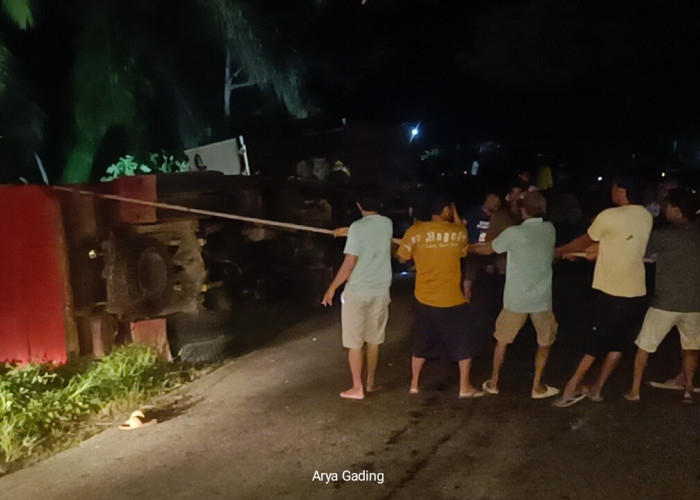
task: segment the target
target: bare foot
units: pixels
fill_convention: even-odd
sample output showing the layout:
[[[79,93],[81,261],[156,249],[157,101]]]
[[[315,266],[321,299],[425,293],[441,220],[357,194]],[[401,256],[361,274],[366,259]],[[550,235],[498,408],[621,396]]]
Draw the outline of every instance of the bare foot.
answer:
[[[367,383],[369,384],[366,385],[365,392],[369,393],[374,392],[381,390],[382,386],[371,384]]]
[[[360,400],[364,399],[364,393],[362,389],[356,389],[352,388],[348,390],[340,393],[340,397],[348,399]]]
[[[626,400],[631,401],[640,401],[640,397],[639,393],[635,393],[632,391],[628,391],[623,394],[623,396]]]
[[[409,389],[409,393],[412,394],[417,394],[419,393],[419,389],[416,387],[412,387]]]

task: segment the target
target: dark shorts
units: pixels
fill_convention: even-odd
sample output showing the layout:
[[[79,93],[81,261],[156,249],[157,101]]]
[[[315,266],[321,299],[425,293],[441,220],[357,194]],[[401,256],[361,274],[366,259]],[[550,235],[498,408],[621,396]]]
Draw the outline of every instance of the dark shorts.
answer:
[[[479,352],[479,340],[469,333],[468,327],[469,323],[469,305],[465,303],[457,306],[444,308],[428,306],[416,301],[416,316],[414,328],[413,356],[421,358],[442,358],[446,357],[454,361],[458,361],[472,358]]]
[[[585,354],[596,357],[600,357],[610,352],[622,352],[631,346],[638,333],[648,305],[648,301],[645,296],[630,298],[612,296],[596,290],[593,302],[593,323],[591,333],[586,340],[584,348]]]

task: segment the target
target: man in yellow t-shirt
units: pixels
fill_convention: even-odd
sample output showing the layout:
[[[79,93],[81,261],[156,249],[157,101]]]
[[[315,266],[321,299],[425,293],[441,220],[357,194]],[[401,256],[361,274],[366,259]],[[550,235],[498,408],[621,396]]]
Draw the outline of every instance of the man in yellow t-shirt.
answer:
[[[471,360],[478,350],[478,341],[467,333],[468,313],[468,304],[461,287],[461,270],[460,259],[466,256],[468,243],[466,228],[461,222],[451,201],[444,196],[435,196],[431,203],[431,221],[417,222],[408,229],[399,245],[398,256],[402,262],[413,260],[416,268],[415,297],[417,301],[412,356],[412,379],[409,393],[419,393],[419,377],[426,358],[447,356],[458,363],[460,372],[459,398],[474,398],[484,395],[470,384]]]
[[[565,256],[570,253],[582,251],[590,247],[595,242],[599,242],[597,253],[589,256],[596,260],[592,286],[596,293],[593,304],[593,329],[586,339],[583,357],[560,397],[553,405],[560,407],[571,406],[586,396],[593,401],[602,401],[601,391],[603,386],[618,364],[626,347],[631,344],[637,333],[646,309],[646,297],[645,271],[643,259],[654,220],[647,209],[635,203],[642,183],[633,175],[621,175],[616,178],[611,189],[611,198],[615,206],[599,213],[585,234],[568,244],[555,249],[555,257]],[[582,380],[596,359],[605,357],[598,378],[589,389],[582,388]]]

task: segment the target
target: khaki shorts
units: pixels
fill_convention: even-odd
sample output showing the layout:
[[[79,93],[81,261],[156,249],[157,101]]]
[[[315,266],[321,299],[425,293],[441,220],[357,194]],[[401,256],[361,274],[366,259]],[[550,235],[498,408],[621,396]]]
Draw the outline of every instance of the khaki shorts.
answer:
[[[537,343],[541,346],[549,346],[554,343],[558,327],[558,324],[552,311],[546,311],[531,313],[518,313],[503,309],[500,313],[496,321],[494,336],[499,342],[503,342],[508,344],[512,343],[529,316],[531,319],[537,334]]]
[[[383,343],[385,339],[385,330],[388,319],[388,308],[390,301],[390,296],[382,296],[374,297],[344,292],[341,296],[341,311],[342,343],[345,348],[360,349],[365,342],[369,344],[378,345]]]
[[[681,349],[686,350],[700,350],[700,312],[692,312],[688,313],[668,311],[650,307],[647,311],[639,334],[635,342],[638,347],[647,352],[654,353],[671,329],[676,326],[680,334]]]

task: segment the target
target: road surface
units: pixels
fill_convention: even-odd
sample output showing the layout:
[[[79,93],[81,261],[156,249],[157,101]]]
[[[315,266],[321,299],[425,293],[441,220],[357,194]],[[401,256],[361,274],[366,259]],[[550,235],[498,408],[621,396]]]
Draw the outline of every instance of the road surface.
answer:
[[[458,400],[457,365],[442,361],[427,362],[420,395],[408,395],[412,282],[400,281],[394,285],[387,339],[381,354],[377,381],[383,388],[362,401],[342,400],[338,395],[350,382],[345,353],[340,344],[338,306],[315,312],[256,349],[235,358],[167,398],[150,415],[160,419],[156,426],[125,432],[112,427],[76,447],[30,467],[0,478],[0,496],[10,499],[94,499],[339,498],[587,499],[700,498],[700,405],[681,405],[681,393],[644,388],[641,402],[626,402],[621,394],[630,381],[632,356],[628,353],[604,391],[604,403],[585,401],[564,410],[551,407],[551,400],[531,400],[529,394],[535,343],[533,331],[525,330],[508,352],[499,394],[474,400]],[[557,270],[556,306],[561,326],[544,381],[562,387],[580,358],[580,341],[588,317],[585,269],[572,267]],[[678,370],[678,342],[670,337],[650,362],[648,378],[665,378]],[[480,385],[489,375],[491,343],[482,357],[474,361],[473,380]]]

